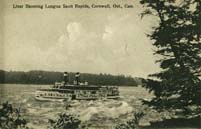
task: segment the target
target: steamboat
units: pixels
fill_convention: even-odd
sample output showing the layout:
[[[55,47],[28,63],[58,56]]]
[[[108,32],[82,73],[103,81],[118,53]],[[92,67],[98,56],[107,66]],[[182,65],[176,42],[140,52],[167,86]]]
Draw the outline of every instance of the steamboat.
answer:
[[[67,72],[64,72],[64,77],[63,75],[64,80],[61,82],[54,82],[56,83],[52,86],[48,88],[41,88],[35,91],[35,98],[36,100],[45,101],[60,101],[79,100],[88,100],[107,99],[114,99],[119,98],[119,90],[117,86],[103,86],[89,85],[87,82],[83,83],[82,83],[79,81],[80,73],[76,73],[75,76],[75,80],[73,84],[70,84],[69,81],[69,76]]]

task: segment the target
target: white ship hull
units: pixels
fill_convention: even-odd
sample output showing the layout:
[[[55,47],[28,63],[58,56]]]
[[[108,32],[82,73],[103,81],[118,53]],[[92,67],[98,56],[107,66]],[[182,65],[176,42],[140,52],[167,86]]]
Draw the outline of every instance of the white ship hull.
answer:
[[[62,102],[66,99],[58,98],[60,99],[56,98],[57,99],[53,98],[49,98],[41,97],[36,97],[34,98],[38,101],[50,101],[57,102],[55,101]]]
[[[108,96],[105,98],[110,99],[117,99],[121,97],[119,96]]]
[[[49,97],[35,97],[36,100],[41,101],[51,101],[56,102],[56,101],[60,102],[67,101],[71,100],[73,98],[63,98]],[[95,97],[84,97],[76,98],[76,100],[90,100],[105,99],[117,99],[120,97],[118,96],[109,96],[105,97],[99,97],[101,98]]]
[[[71,98],[63,98],[49,97],[35,97],[36,100],[41,101],[51,101],[56,102],[56,101],[60,102],[67,101],[71,100]]]
[[[68,101],[72,99],[72,96],[70,94],[66,94],[57,92],[50,92],[50,93],[46,91],[36,91],[35,95],[35,99],[41,101],[57,101],[61,102],[64,101]]]

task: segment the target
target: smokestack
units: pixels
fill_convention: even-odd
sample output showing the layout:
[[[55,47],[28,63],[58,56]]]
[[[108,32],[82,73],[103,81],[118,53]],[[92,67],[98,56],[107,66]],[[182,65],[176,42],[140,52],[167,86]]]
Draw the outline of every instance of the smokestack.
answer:
[[[65,84],[69,83],[69,79],[68,72],[64,72],[64,76],[63,74],[64,80],[64,84]]]
[[[78,71],[75,76],[76,80],[76,85],[79,85],[79,81],[80,73]]]

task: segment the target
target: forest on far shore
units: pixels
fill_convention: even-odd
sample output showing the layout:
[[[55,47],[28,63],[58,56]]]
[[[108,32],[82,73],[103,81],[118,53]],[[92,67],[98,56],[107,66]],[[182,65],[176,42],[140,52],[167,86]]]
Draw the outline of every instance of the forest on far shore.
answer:
[[[0,83],[17,84],[54,84],[55,82],[59,82],[63,81],[63,74],[62,72],[46,71],[37,71],[37,70],[25,72],[21,71],[8,71],[0,70]],[[142,83],[142,78],[138,78],[136,77],[134,78],[130,76],[120,75],[102,74],[103,73],[98,74],[82,73],[81,73],[80,77],[80,81],[83,82],[87,81],[89,84],[94,85],[108,85],[127,86],[134,86],[141,85]],[[75,73],[71,72],[69,72],[69,80],[71,84],[72,84],[75,79]]]

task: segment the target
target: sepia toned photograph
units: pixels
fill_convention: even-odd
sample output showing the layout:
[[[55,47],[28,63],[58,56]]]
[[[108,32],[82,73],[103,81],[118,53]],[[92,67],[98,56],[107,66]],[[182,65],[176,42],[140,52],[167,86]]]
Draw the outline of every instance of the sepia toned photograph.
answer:
[[[0,119],[0,129],[201,129],[201,0],[0,0]]]

